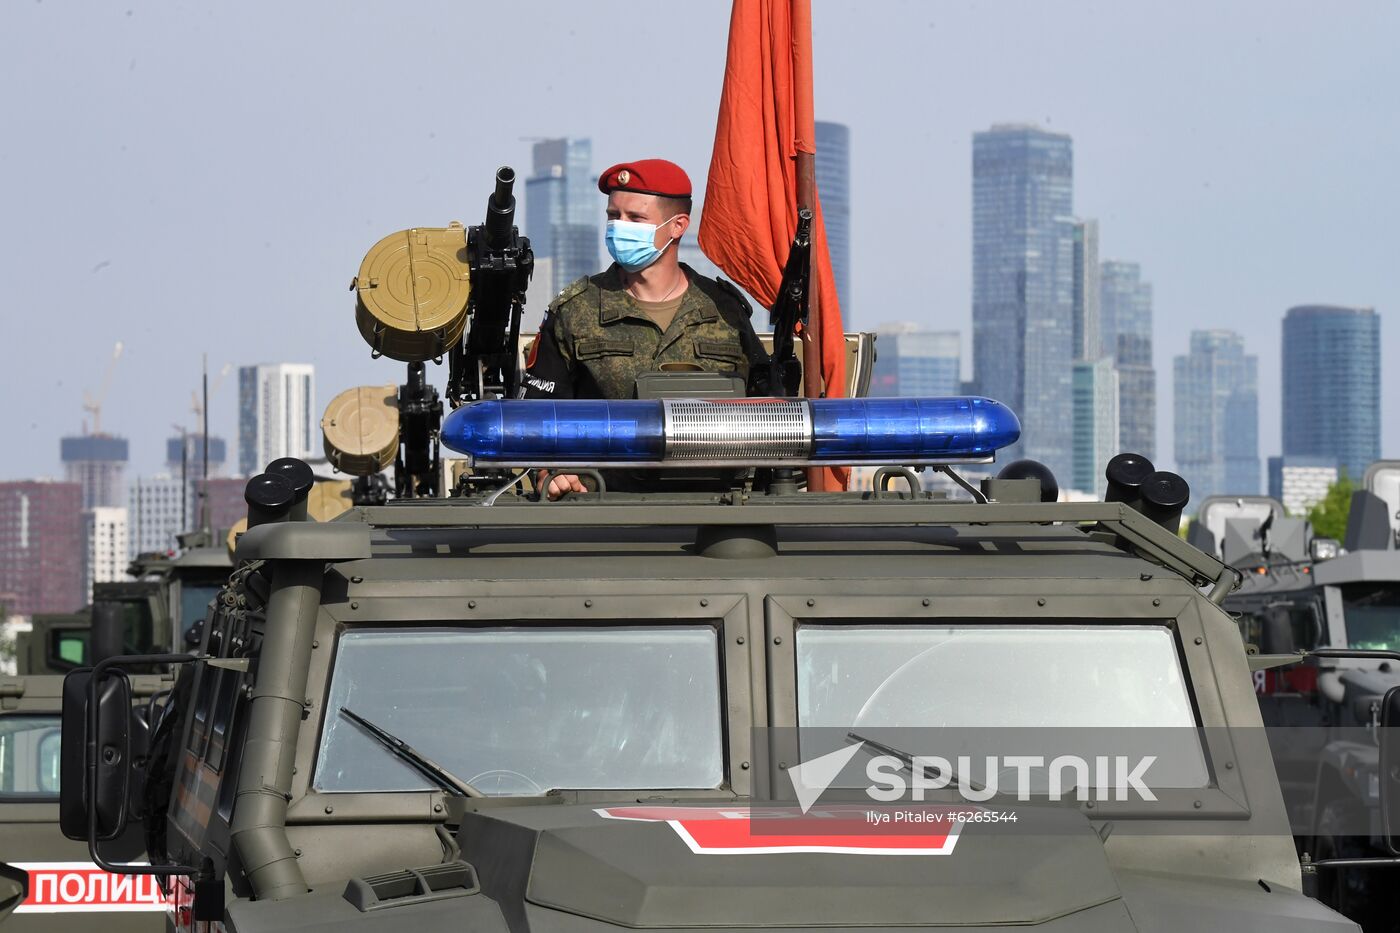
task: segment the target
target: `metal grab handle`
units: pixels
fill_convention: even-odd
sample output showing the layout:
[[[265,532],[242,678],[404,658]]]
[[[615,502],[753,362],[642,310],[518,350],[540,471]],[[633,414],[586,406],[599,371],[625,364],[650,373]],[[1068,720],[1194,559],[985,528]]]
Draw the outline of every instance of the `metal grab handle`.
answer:
[[[548,471],[551,476],[558,474],[567,475],[575,475],[583,479],[592,479],[596,485],[595,492],[601,494],[606,492],[606,483],[602,475],[597,469],[585,468],[562,467]],[[568,494],[561,495],[558,500],[550,499],[544,489],[537,489],[540,504],[551,504],[558,501],[562,501]]]
[[[898,477],[905,479],[912,495],[917,496],[922,492],[922,488],[916,475],[909,468],[897,466],[885,466],[878,469],[874,474],[872,480],[872,486],[877,498],[883,498],[889,491],[889,480]]]

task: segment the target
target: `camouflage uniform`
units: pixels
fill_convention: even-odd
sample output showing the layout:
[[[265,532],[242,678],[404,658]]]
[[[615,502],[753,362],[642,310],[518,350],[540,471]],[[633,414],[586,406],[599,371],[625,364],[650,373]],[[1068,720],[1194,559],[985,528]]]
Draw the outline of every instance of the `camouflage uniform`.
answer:
[[[620,268],[615,263],[601,274],[576,280],[552,301],[536,341],[520,393],[521,398],[634,398],[636,377],[659,369],[664,362],[693,363],[708,371],[737,374],[746,380],[751,395],[767,394],[768,358],[750,323],[751,307],[734,286],[699,275],[684,264],[679,265],[690,282],[670,326],[663,332],[628,296]]]

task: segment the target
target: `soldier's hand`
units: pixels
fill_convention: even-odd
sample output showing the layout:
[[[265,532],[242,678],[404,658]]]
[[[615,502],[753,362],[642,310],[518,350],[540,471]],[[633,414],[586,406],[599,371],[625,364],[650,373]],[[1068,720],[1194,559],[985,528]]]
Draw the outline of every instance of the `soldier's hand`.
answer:
[[[576,475],[570,474],[559,474],[551,476],[548,470],[540,470],[536,479],[536,487],[544,491],[550,500],[556,500],[571,492],[583,493],[588,491]]]

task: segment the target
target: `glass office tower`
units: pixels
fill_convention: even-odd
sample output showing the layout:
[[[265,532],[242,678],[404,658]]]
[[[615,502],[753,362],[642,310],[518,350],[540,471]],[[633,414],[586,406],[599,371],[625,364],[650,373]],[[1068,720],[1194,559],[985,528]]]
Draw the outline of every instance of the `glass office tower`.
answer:
[[[1380,320],[1372,308],[1312,305],[1290,308],[1283,321],[1282,350],[1282,429],[1284,457],[1296,455],[1333,458],[1352,480],[1360,481],[1368,464],[1380,458]]]
[[[1043,462],[1067,485],[1072,472],[1072,408],[1074,245],[1072,146],[1070,136],[1023,125],[998,125],[973,137],[973,377],[980,393],[1003,402],[1017,412],[1023,428],[1022,441],[998,456],[1005,461],[1027,456]]]

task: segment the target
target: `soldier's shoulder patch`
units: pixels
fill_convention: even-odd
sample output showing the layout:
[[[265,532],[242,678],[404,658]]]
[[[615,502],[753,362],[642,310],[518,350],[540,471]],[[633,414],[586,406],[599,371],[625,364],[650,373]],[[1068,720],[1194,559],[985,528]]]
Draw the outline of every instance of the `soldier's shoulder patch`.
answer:
[[[585,291],[591,285],[590,277],[584,276],[576,280],[567,286],[550,302],[549,307],[552,310],[569,301]]]

